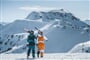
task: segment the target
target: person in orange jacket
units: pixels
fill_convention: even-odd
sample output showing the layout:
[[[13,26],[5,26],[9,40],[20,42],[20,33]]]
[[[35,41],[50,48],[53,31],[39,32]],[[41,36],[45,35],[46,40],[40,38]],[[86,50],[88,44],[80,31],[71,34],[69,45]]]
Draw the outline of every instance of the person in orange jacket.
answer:
[[[37,55],[38,59],[40,55],[42,58],[44,55],[44,48],[45,50],[44,44],[44,40],[46,40],[48,39],[44,36],[42,31],[39,31],[38,34],[37,38],[38,44],[37,43],[38,50]]]

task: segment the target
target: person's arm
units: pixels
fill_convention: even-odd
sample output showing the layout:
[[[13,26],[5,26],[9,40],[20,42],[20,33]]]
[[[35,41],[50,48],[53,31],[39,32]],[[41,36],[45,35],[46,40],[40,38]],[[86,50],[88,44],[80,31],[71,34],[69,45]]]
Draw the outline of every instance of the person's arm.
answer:
[[[28,43],[32,42],[31,41],[29,38],[31,37],[28,35],[27,40]]]
[[[29,40],[27,36],[27,41],[29,44]]]

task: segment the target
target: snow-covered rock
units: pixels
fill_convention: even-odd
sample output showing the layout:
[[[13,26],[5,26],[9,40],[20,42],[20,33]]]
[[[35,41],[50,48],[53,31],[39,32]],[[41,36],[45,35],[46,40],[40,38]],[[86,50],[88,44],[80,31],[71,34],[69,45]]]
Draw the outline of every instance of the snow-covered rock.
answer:
[[[35,20],[42,18],[40,17],[40,13],[38,12],[37,12],[34,11],[30,13],[26,18],[26,19]]]
[[[57,19],[61,20],[59,19],[67,20],[81,20],[79,19],[72,14],[72,13],[64,11],[64,9],[59,9],[61,10],[57,10],[43,11],[37,11],[39,12],[34,11],[29,14],[26,18],[27,19],[33,20],[42,19],[44,21],[51,21]]]

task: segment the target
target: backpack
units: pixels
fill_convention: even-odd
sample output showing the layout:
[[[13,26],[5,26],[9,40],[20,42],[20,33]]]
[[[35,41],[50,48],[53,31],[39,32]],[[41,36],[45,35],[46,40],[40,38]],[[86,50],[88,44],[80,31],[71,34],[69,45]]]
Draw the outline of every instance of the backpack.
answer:
[[[30,45],[35,45],[35,35],[31,35],[31,33],[28,37],[27,41],[29,44]]]

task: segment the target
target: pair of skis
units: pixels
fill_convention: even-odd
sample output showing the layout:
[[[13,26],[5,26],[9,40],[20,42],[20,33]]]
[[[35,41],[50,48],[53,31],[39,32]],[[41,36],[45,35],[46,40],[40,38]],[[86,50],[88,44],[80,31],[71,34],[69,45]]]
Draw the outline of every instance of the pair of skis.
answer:
[[[30,30],[25,28],[24,31],[29,32],[30,32]],[[38,33],[40,31],[36,26],[35,28],[37,31],[38,29]]]

